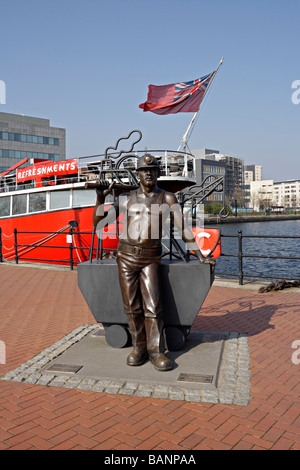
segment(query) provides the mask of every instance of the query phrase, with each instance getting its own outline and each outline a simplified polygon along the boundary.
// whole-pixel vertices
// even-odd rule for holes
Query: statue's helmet
[[[137,166],[137,170],[140,170],[150,168],[154,168],[158,170],[159,171],[160,170],[160,166],[158,161],[153,155],[149,154],[146,154],[144,155],[138,159]]]

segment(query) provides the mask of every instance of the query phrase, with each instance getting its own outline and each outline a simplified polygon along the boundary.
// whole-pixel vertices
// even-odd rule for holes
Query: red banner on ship
[[[35,179],[40,180],[38,179],[54,176],[59,176],[68,175],[72,174],[77,173],[77,159],[70,159],[65,161],[53,162],[45,164],[38,164],[21,169],[17,171],[16,175],[17,179],[17,183]]]

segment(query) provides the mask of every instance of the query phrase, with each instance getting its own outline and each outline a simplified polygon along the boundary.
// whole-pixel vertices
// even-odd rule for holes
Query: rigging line
[[[20,251],[18,253],[19,256],[23,256],[23,255],[28,253],[36,248],[38,248],[42,246],[45,243],[49,241],[55,237],[57,235],[53,235],[53,236],[44,241],[35,243],[34,246],[30,245],[31,246],[22,247]],[[53,248],[55,248],[54,245]]]
[[[207,100],[207,98],[211,92],[211,91],[213,84],[212,82],[211,85],[208,90],[202,102],[199,110],[193,124],[195,124],[191,127],[187,141],[188,140],[189,140],[196,126],[196,124],[202,111],[205,104]],[[214,78],[215,80],[215,77]]]
[[[25,247],[22,248],[25,249],[25,250],[32,247],[33,248],[35,248],[36,247],[32,245],[41,245],[45,243],[55,237],[60,234],[69,227],[71,226],[69,225],[68,225],[54,233],[45,237],[40,240]],[[22,249],[21,250],[22,252]]]
[[[23,247],[19,250],[19,255],[21,256],[35,248],[37,248],[41,246],[43,244],[49,241],[56,236],[60,234],[65,230],[71,226],[69,225],[66,226],[58,231],[47,236],[30,245]],[[10,257],[15,255],[15,251],[11,251],[13,252],[6,254],[6,256]]]
[[[2,231],[2,235],[7,238],[10,238],[14,236],[13,232],[11,235],[9,235],[4,234],[4,232]]]
[[[57,235],[55,234],[54,236],[53,234],[47,238],[41,239],[43,240],[38,241],[31,245],[26,246],[19,249],[18,254],[20,256],[22,256],[35,248],[37,248],[41,246],[43,244],[49,241]],[[15,250],[14,250],[9,253],[5,256],[12,257],[10,256],[15,256]],[[31,246],[34,245],[36,246]]]
[[[40,240],[37,241],[37,243],[41,242],[45,239],[46,240],[48,238],[59,234],[71,226],[69,225],[66,226],[54,233],[52,233],[49,235],[48,235]],[[13,232],[10,236],[4,235],[8,238],[12,237],[13,235],[14,237],[14,233]],[[23,232],[19,232],[17,233],[21,233]],[[36,232],[34,233],[38,233],[40,232]],[[4,236],[3,232],[2,233]],[[30,246],[32,245],[27,245]]]
[[[62,233],[65,230],[71,226],[68,225],[61,229],[56,232],[54,232],[41,239],[36,242],[33,243],[29,245],[26,246],[28,247],[22,247],[24,248],[28,248],[32,246],[33,245],[38,244],[42,244],[49,240],[49,239],[53,238],[58,235]],[[22,233],[21,231],[20,233]]]
[[[203,106],[202,105],[204,102],[212,86],[218,71],[220,67],[223,63],[224,61],[224,57],[222,57],[215,71],[211,74],[212,78],[211,78],[203,97],[198,108],[193,117],[182,139],[179,147],[178,150],[180,149],[183,144],[184,148],[189,147],[187,143],[189,139],[196,122],[199,113]]]
[[[32,244],[25,246],[27,247],[22,247],[20,251],[21,251],[29,247],[30,247],[35,244],[42,243],[44,240],[45,242],[51,239],[54,235],[52,234],[49,235],[43,238],[42,239],[32,243]],[[13,246],[9,248],[4,245],[3,245],[5,249],[9,250],[14,248],[14,245],[11,245]]]
[[[78,252],[78,247],[77,249],[75,237],[73,237],[73,241],[76,253],[77,253],[77,256],[80,262],[82,262],[82,260]],[[73,232],[73,235],[75,235],[76,233],[77,232]],[[78,232],[77,234],[78,235]]]

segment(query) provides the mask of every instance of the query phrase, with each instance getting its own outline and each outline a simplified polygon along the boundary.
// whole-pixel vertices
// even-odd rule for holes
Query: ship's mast
[[[192,129],[195,123],[196,118],[200,110],[201,103],[203,102],[204,98],[208,91],[218,71],[224,60],[223,56],[216,69],[213,73],[212,79],[210,81],[206,89],[200,104],[197,111],[194,114],[188,126],[186,131],[181,140],[180,146],[178,147],[177,151],[180,151],[182,148],[182,151],[186,151],[188,149],[191,154],[191,152],[187,143],[189,138],[191,134]]]

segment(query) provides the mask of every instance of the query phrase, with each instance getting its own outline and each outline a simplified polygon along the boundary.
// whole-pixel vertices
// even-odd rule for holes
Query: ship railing
[[[136,170],[137,159],[146,153],[150,153],[156,157],[160,165],[160,177],[174,178],[178,177],[192,179],[196,179],[196,169],[195,158],[191,153],[178,151],[166,150],[142,150],[131,153],[123,152],[122,157],[118,158],[118,153],[110,153],[106,159],[104,155],[97,155],[89,157],[78,157],[78,169],[77,174],[61,176],[59,175],[48,178],[45,176],[42,180],[42,187],[65,184],[69,184],[90,181],[98,178],[100,170],[119,169],[126,168],[132,170]],[[0,182],[0,193],[3,193],[38,188],[37,183],[34,179],[27,182],[17,183],[16,178],[16,174],[3,178]]]
[[[160,172],[162,177],[176,177],[195,178],[196,173],[195,158],[191,153],[171,150],[140,150],[129,153],[123,152],[120,158],[118,152],[113,152],[108,155],[109,158],[105,158],[105,155],[96,155],[88,157],[80,157],[78,160],[78,166],[80,174],[90,176],[93,172],[99,174],[100,169],[105,170],[123,168],[136,169],[137,159],[146,153],[153,155],[158,161],[160,165]]]
[[[87,174],[89,173],[83,175],[79,174],[74,176],[57,176],[50,180],[45,177],[42,181],[42,186],[38,186],[36,181],[34,179],[30,182],[24,182],[17,184],[13,183],[0,186],[0,193],[8,193],[16,191],[22,191],[26,190],[35,189],[46,188],[61,185],[65,185],[77,183],[84,182],[91,180],[97,177],[94,173]]]

